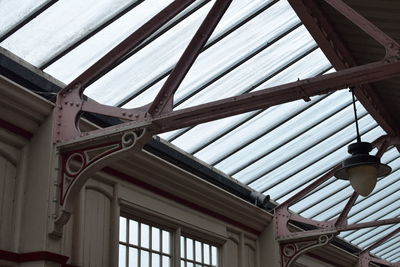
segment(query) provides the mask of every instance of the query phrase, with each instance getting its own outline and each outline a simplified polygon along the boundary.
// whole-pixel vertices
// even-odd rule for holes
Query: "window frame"
[[[118,251],[120,245],[131,247],[128,243],[128,238],[122,245],[119,239],[120,226],[119,221],[119,217],[125,217],[129,223],[129,219],[155,227],[171,233],[170,244],[171,252],[170,256],[172,260],[170,262],[171,266],[181,266],[181,262],[182,258],[180,254],[181,250],[181,237],[189,238],[194,241],[198,241],[217,248],[217,267],[224,267],[222,259],[223,257],[223,247],[228,238],[219,236],[212,232],[205,229],[201,229],[197,226],[190,225],[186,223],[156,212],[154,211],[137,209],[130,205],[128,206],[121,206],[120,213],[118,217]],[[209,264],[201,264],[205,267],[212,267],[211,263]],[[128,228],[127,230],[127,236],[129,235]],[[138,251],[142,250],[137,246]],[[150,248],[148,253],[152,253]],[[126,257],[129,257],[128,252]]]

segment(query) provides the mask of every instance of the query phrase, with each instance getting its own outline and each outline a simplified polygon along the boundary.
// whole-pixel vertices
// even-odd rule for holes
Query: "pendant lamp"
[[[361,138],[359,132],[358,122],[355,101],[354,92],[352,89],[353,105],[357,135],[357,142],[349,145],[348,147],[348,151],[351,156],[343,161],[341,167],[334,175],[336,178],[350,181],[351,185],[356,192],[364,197],[369,195],[373,190],[377,182],[377,178],[388,175],[391,171],[391,167],[385,164],[382,164],[379,157],[373,155],[369,155],[372,149],[372,145],[367,142],[361,142]]]

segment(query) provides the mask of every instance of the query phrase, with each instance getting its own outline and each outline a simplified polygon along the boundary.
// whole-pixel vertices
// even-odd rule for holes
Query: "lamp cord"
[[[357,142],[361,142],[361,137],[360,137],[358,121],[357,112],[355,101],[355,97],[354,90],[352,87],[351,91],[352,93],[353,105],[355,120],[357,136]]]

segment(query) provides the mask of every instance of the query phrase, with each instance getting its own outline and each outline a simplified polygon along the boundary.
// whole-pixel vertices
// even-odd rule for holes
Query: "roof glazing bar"
[[[49,1],[40,7],[35,11],[27,17],[21,21],[7,32],[3,34],[0,38],[0,43],[2,42],[20,29],[42,13],[56,3],[59,0],[51,0]]]
[[[398,235],[389,240],[383,244],[381,244],[378,248],[374,249],[374,251],[373,253],[380,256],[382,254],[386,253],[386,251],[390,250],[390,246],[391,246],[398,243],[400,240],[400,235]],[[392,230],[397,227],[398,227],[397,225],[393,225],[384,230],[385,231]]]
[[[279,1],[275,0],[263,6],[232,26],[224,32],[214,39],[209,41],[203,48],[200,52],[203,52],[211,47],[226,37],[239,28],[244,25],[258,15]],[[137,90],[134,94],[128,96],[120,102],[115,105],[121,107],[129,102],[160,81],[169,75],[172,71],[174,67],[172,67],[160,74],[154,79],[150,81]],[[138,46],[138,49],[135,49],[134,52],[135,53],[140,50]],[[133,53],[127,55],[127,57],[133,55]],[[153,39],[155,39],[159,36],[157,36]],[[122,62],[118,62],[119,65]],[[140,49],[142,48],[144,47],[140,47]],[[297,26],[294,27],[297,28]]]
[[[338,110],[329,114],[321,119],[311,126],[298,133],[285,142],[278,145],[271,149],[272,150],[267,151],[262,155],[255,159],[248,165],[252,164],[273,152],[278,149],[282,146],[290,142],[299,137],[303,134],[316,127],[327,119],[331,118],[333,116],[338,112],[343,110],[350,106],[350,102],[346,105],[345,105]],[[299,156],[313,147],[319,144],[329,138],[333,136],[338,132],[350,126],[355,121],[352,121],[347,123],[337,130],[337,131],[329,133],[327,136],[323,136],[319,139],[315,139],[311,146],[306,147],[295,155],[287,159],[283,162],[278,163],[275,165],[279,166],[283,165],[295,158]],[[253,183],[260,178],[266,175],[270,172],[274,170],[277,166],[271,166],[270,168],[252,179],[245,184]],[[277,183],[270,186],[265,190],[267,190],[275,186],[280,183]],[[368,115],[366,112],[360,119]],[[343,144],[346,141],[342,141]],[[237,170],[233,175],[237,173]]]
[[[294,173],[300,172],[311,166],[316,163],[322,160],[329,155],[337,151],[341,148],[348,143],[349,143],[356,140],[355,138],[350,138],[335,147],[333,147],[333,148],[318,159],[312,162],[301,169],[293,173],[288,175],[278,183],[275,186],[285,181],[291,177]],[[301,185],[300,185],[289,191],[282,192],[281,194],[276,197],[276,201],[293,191],[297,190],[302,186],[307,183],[310,182],[315,179],[322,175],[337,165],[333,163],[332,165],[319,172],[318,174],[308,179]],[[319,191],[327,186],[333,182],[333,181],[329,182],[329,181],[320,188],[318,188],[310,194],[308,195],[311,195]],[[379,125],[375,125],[370,128],[366,129],[364,133],[362,134],[365,134],[377,128],[378,126]],[[265,190],[261,192],[264,193],[270,189],[272,187],[269,187]],[[363,118],[365,116],[363,116],[359,118]]]
[[[252,114],[248,117],[245,118],[220,134],[218,135],[214,138],[207,144],[202,146],[191,153],[194,154],[200,151],[205,147],[210,144],[211,144],[231,131],[250,120],[265,110],[266,109],[261,109]],[[268,80],[272,78],[276,75],[283,71],[288,67],[292,65],[297,62],[303,58],[302,55],[301,56],[295,59],[291,62],[290,62],[278,70],[271,75],[263,79],[259,82],[250,86],[250,89],[245,90],[245,93],[251,91],[252,88],[256,88],[257,87]],[[182,129],[167,140],[170,142],[172,142],[195,127],[195,126],[191,127],[190,127]],[[331,67],[330,67],[317,74],[317,76],[321,75],[327,72],[333,68]],[[312,52],[316,50],[314,48],[304,53],[307,55]],[[209,83],[207,83],[207,86],[211,85],[214,82],[218,80],[213,81]],[[213,163],[213,164],[217,164],[218,162],[217,163]],[[202,90],[204,89],[203,87]]]
[[[75,79],[63,89],[63,92],[75,88],[79,88],[79,92],[82,93],[87,86],[109,71],[109,65],[119,60],[125,56],[127,52],[138,46],[138,45],[152,34],[158,30],[159,28],[170,20],[195,1],[193,0],[175,0],[147,22],[120,43],[95,63]]]
[[[247,89],[243,94],[248,92],[257,87],[268,80],[272,78],[276,75],[283,71],[288,67],[294,64],[303,58],[317,49],[317,47],[313,47],[313,48],[307,51],[303,54],[299,56],[266,78],[259,82],[250,86],[251,89]],[[218,135],[207,143],[201,146],[195,150],[190,153],[194,154],[197,153],[209,145],[213,143],[234,129],[250,120],[257,115],[267,109],[262,109],[257,111],[257,114],[253,114],[242,121],[240,125],[236,125],[226,130],[222,133]],[[209,164],[215,165],[233,154],[241,149],[244,145],[237,149],[236,149],[223,157]],[[306,107],[289,118],[289,119],[295,116],[301,112],[305,110],[314,105],[314,103],[310,104],[312,105]],[[248,144],[256,140],[262,136],[259,136],[246,143]],[[331,69],[331,67],[327,70],[325,70],[317,75],[320,75]],[[315,102],[315,103],[319,102],[324,97]],[[277,126],[271,129],[271,130],[275,129]],[[287,122],[286,120],[281,123]],[[270,131],[270,130],[264,133],[264,134]]]
[[[155,32],[133,49],[125,55],[119,60],[115,62],[109,66],[109,71],[110,71],[125,61],[155,40],[163,34],[168,31],[174,27],[186,18],[195,12],[206,4],[212,0],[206,0],[199,3],[193,8],[188,8],[183,11],[161,27]],[[116,104],[116,106],[121,107],[126,104],[131,100],[139,95],[156,83],[167,76],[158,76],[156,82],[148,85],[137,92],[133,94],[129,100],[123,100]]]
[[[397,257],[400,252],[400,247],[395,248],[394,246],[393,249],[381,255],[380,257],[383,258],[388,259],[386,260],[391,261],[393,260]]]
[[[288,34],[296,29],[302,25],[300,22],[293,27],[278,36],[269,42],[248,54],[243,57],[226,69],[217,74],[208,81],[195,90],[187,96],[181,99],[174,104],[174,107],[178,106],[187,100],[191,98],[200,92],[204,89],[240,66],[260,53],[278,41],[283,38]],[[298,61],[318,48],[319,47],[315,46],[313,48],[307,51],[277,71],[273,74],[268,77],[268,79]],[[242,93],[246,93],[254,89],[258,85],[254,85],[249,89],[246,90]],[[262,84],[261,82],[257,84]]]
[[[378,218],[373,221],[376,221],[392,213],[398,209],[395,206],[394,208],[388,211]],[[354,222],[353,224],[357,224],[358,223],[362,220],[367,218],[377,212],[376,211],[375,209],[372,213],[369,213],[369,214]],[[358,230],[354,230],[353,232],[349,232],[343,235],[342,237],[345,238],[356,231]],[[391,218],[395,218],[399,216],[400,214],[400,213],[394,214],[396,215],[391,216]],[[396,201],[398,201],[400,198],[400,197],[395,200]]]
[[[382,188],[381,188],[378,190],[369,195],[369,197],[373,196],[381,191],[386,189],[393,184],[399,182],[398,180],[394,180],[393,182]],[[369,198],[363,198],[356,202],[354,206],[355,208],[358,204],[362,203],[368,199]],[[339,204],[341,202],[345,200],[345,197],[334,202],[333,201],[333,205]],[[336,213],[327,220],[332,219],[339,215],[339,213]],[[392,170],[392,173],[394,173],[400,169],[400,168],[397,168]],[[388,196],[383,196],[377,200],[377,202],[383,199]],[[324,212],[325,211],[322,211],[318,213],[313,216],[317,216]],[[399,159],[397,158],[393,160],[389,162],[389,163],[393,161]]]
[[[136,7],[144,1],[145,0],[138,0],[136,1],[135,1],[117,14],[111,18],[103,22],[102,24],[95,28],[91,31],[75,42],[71,44],[65,49],[52,57],[45,62],[40,66],[39,65],[39,69],[43,70],[48,67],[80,45],[93,36],[121,17],[131,10]]]
[[[376,241],[373,239],[371,239],[371,235],[376,236],[382,233],[394,230],[391,228],[394,228],[398,226],[396,225],[388,225],[384,226],[378,226],[373,228],[373,229],[368,230],[361,231],[363,230],[353,231],[352,230],[353,234],[357,234],[355,238],[347,239],[348,240],[353,243],[353,242],[359,246],[364,247],[365,247],[374,243]],[[365,231],[369,231],[367,236],[364,231]],[[365,242],[362,246],[360,245]],[[391,241],[384,243],[385,244],[389,242]]]
[[[173,98],[176,91],[197,58],[202,51],[208,40],[230,5],[232,0],[217,0],[203,21],[187,47],[180,58],[160,90],[147,110],[147,112],[153,116],[156,116],[166,112],[172,111],[173,107]]]

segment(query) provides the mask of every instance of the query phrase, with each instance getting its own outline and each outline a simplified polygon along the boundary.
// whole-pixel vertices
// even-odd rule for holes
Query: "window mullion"
[[[173,250],[174,248],[173,255],[173,259],[170,261],[174,263],[173,266],[180,266],[181,254],[180,256],[181,248],[180,240],[181,238],[181,228],[179,227],[174,231],[173,246]]]

